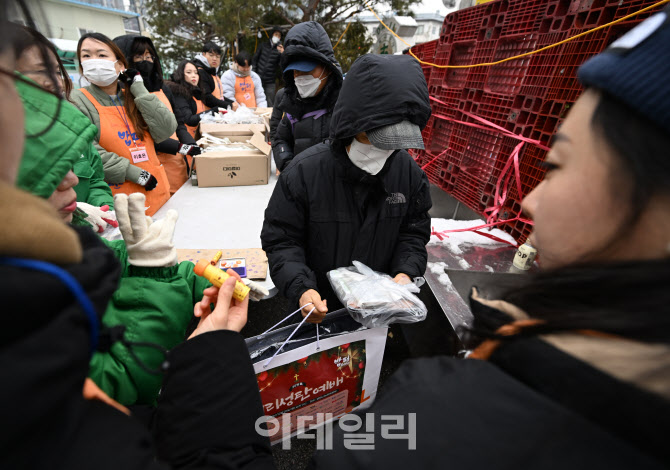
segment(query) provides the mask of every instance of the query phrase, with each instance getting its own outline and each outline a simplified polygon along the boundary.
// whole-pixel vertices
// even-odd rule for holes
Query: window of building
[[[84,35],[84,34],[96,32],[93,30],[91,30],[83,28],[77,28],[78,32],[80,37]]]
[[[126,33],[131,33],[140,34],[140,31],[139,18],[135,17],[130,17],[132,18],[125,18],[123,19],[124,23],[124,28]]]
[[[424,34],[424,25],[419,25],[417,29],[416,32],[417,35],[421,35]]]

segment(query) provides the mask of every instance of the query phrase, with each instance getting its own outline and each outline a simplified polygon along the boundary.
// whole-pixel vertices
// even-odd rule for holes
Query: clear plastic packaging
[[[232,111],[232,109],[228,107],[228,112],[223,115],[223,122],[227,124],[263,124],[263,118],[255,114],[254,111],[243,105],[240,105],[236,111]]]
[[[337,296],[355,320],[369,328],[384,327],[394,323],[413,323],[422,321],[426,318],[427,310],[424,304],[414,293],[418,293],[421,283],[418,278],[413,284],[401,285],[393,281],[391,277],[385,274],[376,272],[358,261],[354,261],[352,267],[340,268],[328,272],[327,276]]]

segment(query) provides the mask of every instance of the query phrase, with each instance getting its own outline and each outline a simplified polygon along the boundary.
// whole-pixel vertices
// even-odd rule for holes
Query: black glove
[[[201,148],[196,145],[181,144],[180,149],[179,148],[179,153],[183,155],[190,155],[192,156],[201,154]]]
[[[120,81],[129,88],[132,84],[136,76],[141,75],[139,71],[133,68],[129,68],[119,74],[119,81]]]
[[[138,179],[137,184],[138,184],[144,187],[146,191],[150,191],[154,189],[157,184],[157,180],[155,177],[145,170],[142,170],[139,178]]]

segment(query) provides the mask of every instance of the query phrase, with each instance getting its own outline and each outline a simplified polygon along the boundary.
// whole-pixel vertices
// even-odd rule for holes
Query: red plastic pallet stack
[[[498,130],[474,128],[465,123],[481,125],[473,116],[478,116],[516,135],[540,142],[546,146],[582,90],[576,78],[577,69],[588,58],[598,53],[641,21],[664,7],[660,6],[623,22],[597,31],[548,50],[492,66],[470,67],[524,54],[561,41],[628,15],[654,4],[659,0],[498,0],[452,13],[445,18],[439,40],[413,47],[412,52],[422,60],[442,65],[469,67],[447,69],[423,65],[431,97],[433,114],[423,133],[426,149],[417,153],[417,161],[425,170],[431,181],[480,214],[488,215],[495,204],[496,187],[500,187],[501,174],[519,140]],[[498,214],[499,220],[513,219],[520,214],[521,200],[543,179],[544,171],[538,164],[546,157],[546,151],[527,142],[519,154],[521,195],[513,177],[507,188],[507,197]],[[501,226],[521,244],[530,232],[529,225],[517,221]]]

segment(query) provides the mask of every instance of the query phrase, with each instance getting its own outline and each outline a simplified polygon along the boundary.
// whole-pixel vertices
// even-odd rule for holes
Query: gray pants
[[[273,107],[274,105],[274,100],[276,92],[276,84],[273,82],[274,83],[264,84],[263,83],[263,87],[267,102],[268,107]]]

